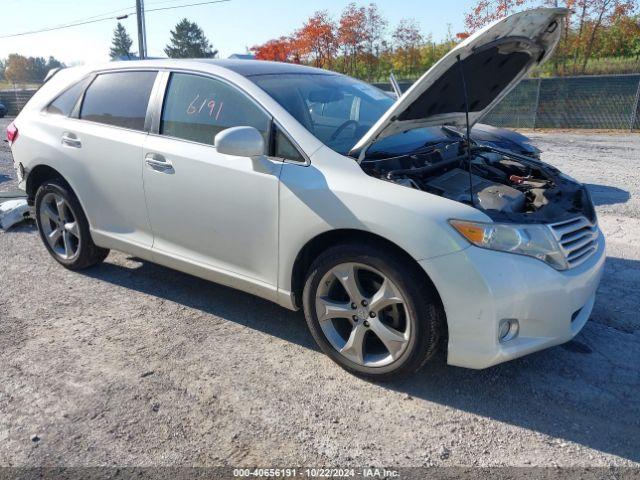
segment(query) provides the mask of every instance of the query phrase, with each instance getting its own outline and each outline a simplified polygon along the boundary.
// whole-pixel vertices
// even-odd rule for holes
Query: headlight
[[[458,220],[450,220],[450,224],[467,240],[478,247],[505,252],[530,256],[543,261],[558,270],[569,268],[567,262],[550,230],[545,225],[522,225],[474,222]]]

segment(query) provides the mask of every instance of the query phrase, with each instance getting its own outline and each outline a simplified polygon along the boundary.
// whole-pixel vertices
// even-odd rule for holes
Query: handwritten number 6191
[[[200,96],[198,93],[195,98],[191,102],[187,108],[186,113],[189,115],[200,114],[206,105],[208,111],[208,115],[217,119],[222,111],[224,102],[216,103],[215,99],[208,99],[207,97],[203,97],[202,103],[199,102]]]

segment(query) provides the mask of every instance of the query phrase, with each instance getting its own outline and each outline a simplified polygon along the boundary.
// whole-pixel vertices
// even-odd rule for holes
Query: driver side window
[[[247,96],[227,83],[211,78],[192,74],[172,73],[166,90],[160,125],[160,134],[205,144],[214,145],[214,138],[216,134],[228,128],[238,126],[250,126],[256,128],[263,136],[267,145],[271,118]]]

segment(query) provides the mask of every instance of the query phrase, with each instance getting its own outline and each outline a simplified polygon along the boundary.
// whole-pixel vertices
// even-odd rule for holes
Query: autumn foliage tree
[[[365,61],[367,65],[366,77],[369,81],[378,74],[381,53],[383,52],[386,46],[385,38],[385,31],[388,25],[387,21],[380,12],[376,4],[372,3],[366,8],[364,28],[365,57]]]
[[[327,11],[318,11],[311,17],[307,21],[300,30],[296,32],[294,41],[297,49],[301,55],[309,63],[317,67],[324,68],[331,68],[338,49],[338,44],[336,32],[336,25]]]
[[[479,0],[469,13],[466,14],[464,23],[468,33],[472,33],[484,26],[496,20],[503,18],[523,6],[528,0]]]
[[[418,23],[412,19],[402,19],[392,35],[398,53],[397,57],[400,61],[395,65],[400,72],[406,75],[411,75],[417,73],[419,66],[421,54],[421,46],[423,45],[424,39],[421,33]]]
[[[598,58],[613,57],[640,58],[640,17],[638,13],[638,0],[476,0],[476,3],[464,17],[465,31],[453,35],[450,28],[445,39],[437,41],[425,34],[414,19],[402,19],[392,29],[374,2],[364,7],[352,2],[347,4],[336,21],[327,11],[317,11],[293,34],[270,40],[251,49],[258,59],[302,63],[335,70],[370,81],[386,79],[391,71],[400,77],[415,78],[429,68],[459,42],[486,25],[520,10],[543,6],[559,6],[573,10],[562,32],[560,43],[551,62],[544,66],[544,73],[559,75],[588,73],[593,67],[588,63]],[[629,67],[638,71],[640,64]]]
[[[346,6],[337,22],[325,11],[317,11],[293,35],[271,40],[251,48],[257,59],[291,62],[303,62],[322,68],[332,68],[353,75],[371,79],[377,75],[383,54],[388,45],[385,39],[385,31],[387,23],[374,3],[364,7],[357,7],[355,3],[351,3]]]
[[[352,75],[356,74],[358,60],[362,55],[366,41],[366,33],[365,28],[367,16],[365,7],[356,7],[356,3],[350,3],[343,12],[338,24],[337,35],[337,41],[343,53],[344,71]]]
[[[640,53],[640,19],[638,15],[638,0],[478,0],[474,7],[465,16],[465,36],[494,21],[502,18],[518,10],[543,6],[565,7],[570,11],[563,29],[561,39],[551,63],[554,75],[569,74],[587,74],[589,61],[611,57],[636,57],[636,62]],[[637,65],[631,69],[637,69],[640,65]]]
[[[256,59],[261,60],[265,60],[295,63],[300,63],[300,54],[297,48],[296,39],[291,37],[281,36],[283,37],[267,41],[265,44],[252,48]]]

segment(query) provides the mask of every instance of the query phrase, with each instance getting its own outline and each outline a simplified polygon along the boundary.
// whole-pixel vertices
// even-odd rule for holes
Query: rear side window
[[[71,113],[80,95],[91,78],[87,77],[69,88],[57,97],[46,109],[47,112],[51,114],[69,116]]]
[[[157,72],[123,72],[107,73],[98,75],[88,88],[85,94],[79,118],[95,122],[137,130],[144,130],[144,124],[149,100]]]
[[[188,74],[172,73],[164,102],[160,126],[160,134],[205,144],[214,145],[214,138],[217,133],[228,128],[238,126],[253,126],[264,136],[267,145],[270,119],[254,102],[240,91],[225,83],[211,78]]]

